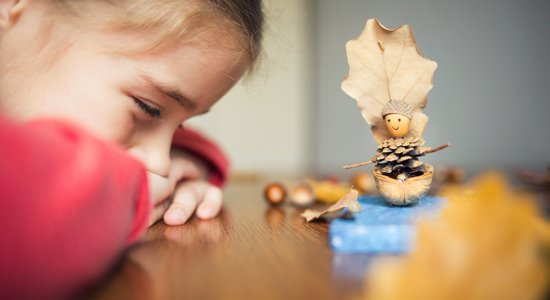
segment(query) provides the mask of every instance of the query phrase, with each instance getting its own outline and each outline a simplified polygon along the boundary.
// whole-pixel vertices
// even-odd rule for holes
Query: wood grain
[[[307,223],[299,216],[302,211],[287,204],[280,207],[270,207],[262,198],[263,183],[231,183],[225,191],[225,207],[219,217],[206,221],[193,218],[187,225],[171,227],[159,222],[148,230],[146,241],[130,250],[112,276],[91,298],[96,299],[317,299],[337,299],[356,298],[361,292],[365,268],[370,258],[364,255],[333,254],[328,245],[328,226],[324,223]]]

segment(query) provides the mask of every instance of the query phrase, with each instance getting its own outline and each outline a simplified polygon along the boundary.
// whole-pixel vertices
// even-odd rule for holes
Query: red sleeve
[[[206,162],[209,167],[209,181],[213,184],[221,187],[226,182],[229,169],[229,162],[226,156],[217,145],[197,132],[188,128],[179,128],[176,132],[173,139],[172,146],[177,147],[192,153]]]
[[[141,164],[129,156],[121,149],[96,139],[84,132],[65,123],[50,121],[43,121],[24,124],[14,123],[0,116],[0,193],[2,201],[0,235],[1,240],[0,255],[0,297],[7,299],[53,299],[72,298],[78,292],[101,279],[117,260],[123,250],[140,237],[146,227],[150,210],[146,173]]]

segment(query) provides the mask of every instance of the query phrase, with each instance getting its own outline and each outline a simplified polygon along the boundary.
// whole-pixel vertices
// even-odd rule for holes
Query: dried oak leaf
[[[359,193],[355,189],[351,188],[349,192],[337,202],[325,210],[319,211],[308,209],[300,215],[305,218],[307,222],[317,219],[321,217],[326,214],[339,211],[347,207],[350,212],[360,212],[361,206],[357,200]]]
[[[411,123],[410,136],[421,136],[428,121],[428,117],[422,112],[427,102],[427,95],[432,87],[432,78],[438,63],[423,57],[418,49],[411,29],[408,24],[395,29],[385,28],[377,19],[369,19],[366,24],[364,31],[354,40],[350,40],[346,45],[349,73],[342,83],[342,90],[355,99],[363,117],[370,126],[375,139],[379,144],[390,137],[382,118],[382,108],[391,99],[405,101],[414,108]]]

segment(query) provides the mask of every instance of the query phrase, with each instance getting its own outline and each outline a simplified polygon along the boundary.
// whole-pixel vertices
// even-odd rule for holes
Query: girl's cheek
[[[110,131],[110,141],[124,148],[128,148],[132,146],[132,143],[136,134],[136,122],[134,117],[130,113],[126,114],[127,115],[116,120],[106,129]]]

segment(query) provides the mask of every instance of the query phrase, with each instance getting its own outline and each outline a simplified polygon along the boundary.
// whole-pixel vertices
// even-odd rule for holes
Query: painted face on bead
[[[397,138],[403,137],[408,134],[410,127],[410,119],[404,115],[393,113],[395,114],[389,114],[384,116],[384,120],[389,133],[392,137]]]

